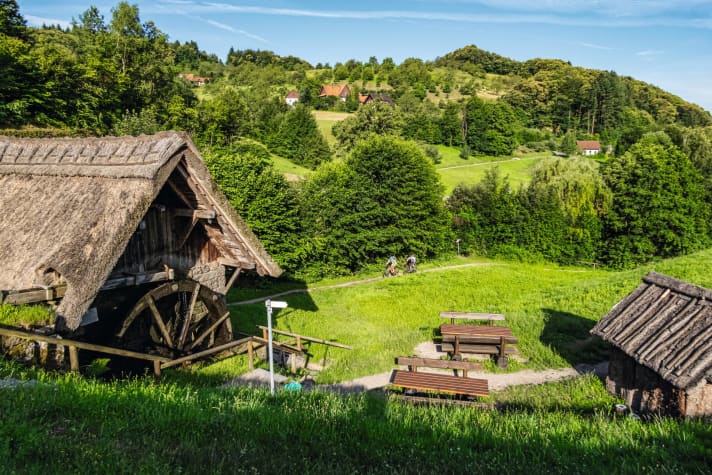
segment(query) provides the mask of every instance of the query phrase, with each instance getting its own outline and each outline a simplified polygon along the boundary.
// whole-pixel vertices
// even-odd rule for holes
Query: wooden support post
[[[70,363],[70,369],[77,372],[79,371],[79,367],[78,350],[76,346],[69,346],[68,349],[69,349]]]
[[[303,351],[302,344],[301,336],[297,336],[297,347],[299,351]]]
[[[253,346],[254,344],[252,340],[249,340],[247,344],[248,356],[248,361],[249,369],[254,369],[254,350]]]
[[[268,338],[268,330],[265,326],[265,328],[262,328],[262,336],[264,340],[267,340]]]
[[[230,289],[231,289],[240,273],[241,269],[240,267],[236,267],[233,273],[226,284],[222,293],[226,295]]]
[[[506,368],[507,366],[507,359],[505,351],[506,347],[505,348],[506,342],[505,337],[501,335],[500,339],[500,343],[499,352],[497,359],[497,363],[498,367],[502,368]]]
[[[455,341],[454,350],[454,354],[457,356],[459,356],[460,352],[460,337],[459,335],[455,335]]]
[[[156,380],[159,380],[161,375],[161,362],[157,360],[153,360],[153,366],[154,376]]]
[[[291,362],[290,369],[292,374],[296,374],[296,353],[292,353],[288,358],[290,358]]]

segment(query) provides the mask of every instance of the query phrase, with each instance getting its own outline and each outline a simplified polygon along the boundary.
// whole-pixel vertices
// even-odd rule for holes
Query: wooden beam
[[[10,336],[42,342],[44,342],[60,346],[73,346],[79,349],[83,349],[121,356],[129,357],[143,360],[165,362],[170,361],[170,359],[162,356],[148,354],[90,343],[74,340],[55,337],[42,335],[10,328],[0,326],[0,335]]]
[[[238,266],[232,266],[236,268],[235,269],[232,274],[225,286],[222,293],[227,294],[230,289],[234,284],[241,270],[241,268],[238,264]]]
[[[173,210],[174,215],[178,217],[186,217],[196,219],[216,219],[216,213],[214,210],[206,209],[183,209],[179,208]]]
[[[212,354],[227,350],[234,347],[247,343],[249,345],[251,341],[251,337],[250,337],[239,340],[234,340],[225,344],[213,347],[200,352],[194,353],[162,364],[161,367],[163,369],[178,365],[182,363],[190,361]]]
[[[192,318],[193,313],[199,294],[201,286],[200,283],[196,283],[193,291],[191,297],[190,305],[187,314],[184,319],[177,344],[177,348],[182,351],[184,344]]]
[[[14,291],[5,291],[0,299],[0,303],[16,305],[28,304],[54,300],[58,300],[64,296],[67,288],[66,283],[58,286],[51,286],[39,288],[25,289]]]
[[[181,201],[183,201],[184,205],[189,206],[189,207],[194,205],[193,201],[188,199],[188,198],[183,192],[173,181],[169,179],[167,183],[172,190],[174,191]]]
[[[300,340],[303,340],[336,347],[346,349],[352,350],[353,348],[351,346],[328,341],[310,337],[288,332],[277,330],[273,328],[272,331],[274,333],[293,337],[297,338],[298,346],[302,346]],[[268,328],[262,325],[257,325],[257,327],[263,330],[263,335],[266,335],[267,329]],[[266,339],[266,336],[263,337]]]
[[[174,270],[170,268],[166,270],[157,272],[152,272],[138,273],[120,277],[110,279],[106,281],[100,290],[107,290],[132,286],[136,286],[148,283],[153,283],[165,281],[174,280],[175,276]]]
[[[202,342],[202,340],[215,330],[221,324],[230,316],[230,312],[228,311],[216,321],[208,328],[197,338],[193,342],[189,349],[191,350]]]
[[[152,316],[160,331],[166,343],[169,347],[173,348],[173,343],[168,331],[163,321],[159,311],[156,306],[153,298],[150,294],[146,294],[145,298],[148,305],[151,311]]]
[[[180,249],[183,247],[193,231],[196,225],[200,220],[195,217],[193,217],[188,225],[187,225],[185,230],[180,237],[176,240],[177,244],[176,249]]]

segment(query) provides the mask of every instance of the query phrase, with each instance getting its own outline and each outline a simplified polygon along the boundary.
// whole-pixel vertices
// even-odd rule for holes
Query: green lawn
[[[491,157],[473,156],[466,160],[459,157],[459,149],[453,147],[439,146],[442,160],[436,167],[439,173],[447,196],[460,183],[471,185],[475,184],[482,180],[486,171],[494,167],[499,167],[501,174],[509,177],[509,183],[513,189],[518,189],[520,185],[524,185],[530,182],[533,168],[541,160],[552,155],[548,153],[540,153],[520,154],[513,157]]]
[[[670,260],[624,272],[614,272],[588,268],[560,268],[554,265],[536,265],[502,262],[479,262],[460,257],[439,265],[473,265],[428,273],[429,263],[421,263],[418,273],[344,288],[320,289],[318,285],[309,285],[311,292],[278,297],[289,302],[289,308],[276,312],[276,328],[351,345],[354,351],[331,349],[325,354],[323,346],[313,345],[311,350],[315,362],[327,357],[327,367],[318,377],[319,382],[334,382],[386,371],[392,368],[395,356],[412,355],[417,344],[432,340],[434,331],[441,322],[439,312],[445,310],[503,313],[520,342],[518,346],[524,361],[512,360],[507,371],[566,367],[581,362],[598,362],[606,359],[605,347],[588,333],[591,327],[617,302],[639,284],[642,276],[652,269],[705,286],[712,286],[712,279],[707,271],[712,261],[712,249],[687,257]],[[265,324],[264,303],[232,307],[234,327],[252,334],[256,324]],[[231,293],[232,300],[255,297],[255,290]],[[490,371],[501,371],[488,362],[486,368]],[[262,292],[279,292],[281,288],[271,288]],[[369,277],[378,276],[376,270]]]
[[[289,180],[298,179],[303,179],[309,176],[312,172],[311,170],[296,164],[289,160],[280,156],[272,154],[271,157],[275,170],[285,175]]]
[[[496,403],[498,410],[410,405],[376,394],[366,393],[345,397],[319,391],[296,393],[279,391],[273,399],[266,390],[220,387],[224,381],[246,370],[244,355],[187,370],[166,370],[160,385],[148,377],[106,381],[29,369],[0,359],[0,378],[33,379],[40,383],[0,391],[0,473],[469,473],[519,473],[525,466],[528,473],[604,474],[617,473],[710,473],[712,466],[712,425],[704,421],[686,421],[657,417],[646,421],[614,416],[613,405],[618,402],[593,375],[562,382],[512,388],[494,393],[483,401]],[[344,288],[322,288],[344,281],[340,279],[310,285],[311,293],[279,297],[290,305],[274,314],[277,328],[354,345],[354,351],[330,349],[327,354],[313,346],[313,362],[326,357],[327,368],[317,379],[322,382],[337,381],[393,369],[393,357],[411,353],[414,345],[432,338],[440,310],[502,312],[520,341],[519,347],[527,362],[512,362],[509,371],[524,368],[555,368],[604,358],[606,349],[587,334],[591,326],[617,302],[639,284],[641,277],[651,269],[711,288],[712,249],[622,272],[453,258],[447,261],[421,263],[418,273]],[[254,323],[265,323],[265,304],[233,307],[232,316],[238,330],[255,332]],[[292,288],[298,283],[278,283],[258,291],[233,291],[233,299]],[[435,272],[440,265],[461,266]]]
[[[337,141],[333,135],[332,128],[334,124],[350,116],[350,113],[342,112],[320,111],[312,111],[320,130],[330,145],[332,145]]]

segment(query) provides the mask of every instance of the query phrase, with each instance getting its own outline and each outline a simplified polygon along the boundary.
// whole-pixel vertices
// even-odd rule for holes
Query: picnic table
[[[441,324],[440,329],[442,337],[442,350],[452,353],[454,357],[461,358],[461,353],[477,353],[495,355],[499,367],[507,367],[507,355],[516,354],[517,350],[513,345],[518,343],[518,339],[513,335],[510,328],[505,326],[493,326],[492,321],[501,321],[505,319],[504,315],[487,313],[451,312],[441,312],[441,318],[451,318],[451,324]],[[484,320],[489,321],[489,325],[454,324],[455,319],[476,320]]]

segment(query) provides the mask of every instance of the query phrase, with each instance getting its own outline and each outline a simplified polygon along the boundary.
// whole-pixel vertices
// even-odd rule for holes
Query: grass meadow
[[[313,111],[314,119],[315,117],[319,129],[326,139],[329,145],[332,146],[337,142],[332,132],[332,128],[334,124],[350,116],[352,114],[345,112],[317,111]]]
[[[501,174],[508,177],[510,185],[515,191],[521,185],[525,185],[530,182],[533,169],[538,162],[545,158],[550,157],[551,153],[537,153],[519,154],[515,157],[491,157],[473,156],[466,160],[459,157],[459,149],[452,147],[438,146],[442,159],[436,168],[445,188],[445,194],[449,195],[456,186],[461,183],[473,185],[481,181],[484,177],[486,171],[494,167],[499,167]]]
[[[656,417],[645,421],[615,416],[612,407],[619,400],[607,393],[602,382],[590,375],[543,385],[512,387],[487,398],[498,410],[454,407],[413,406],[375,392],[344,396],[323,392],[278,392],[273,399],[266,390],[224,387],[224,381],[246,370],[246,357],[237,356],[214,363],[165,372],[160,384],[148,377],[108,380],[30,369],[8,361],[0,361],[0,377],[36,381],[12,389],[0,387],[0,473],[521,473],[710,473],[712,469],[712,427],[709,422]],[[421,263],[418,273],[385,279],[376,277],[376,271],[357,276],[370,282],[335,289],[345,278],[315,283],[276,283],[230,292],[231,301],[303,287],[311,292],[280,296],[290,306],[275,313],[276,328],[353,345],[354,351],[312,346],[313,360],[326,360],[327,368],[317,376],[318,383],[340,381],[392,369],[394,356],[411,354],[416,344],[433,338],[433,331],[442,321],[437,315],[442,309],[504,313],[519,343],[523,361],[512,361],[507,371],[566,367],[578,363],[605,360],[607,348],[589,336],[588,330],[651,269],[712,288],[711,250],[622,272],[452,257],[448,260]],[[265,324],[265,306],[260,303],[230,307],[237,330],[256,334],[255,324]],[[503,371],[487,364],[486,371]]]

